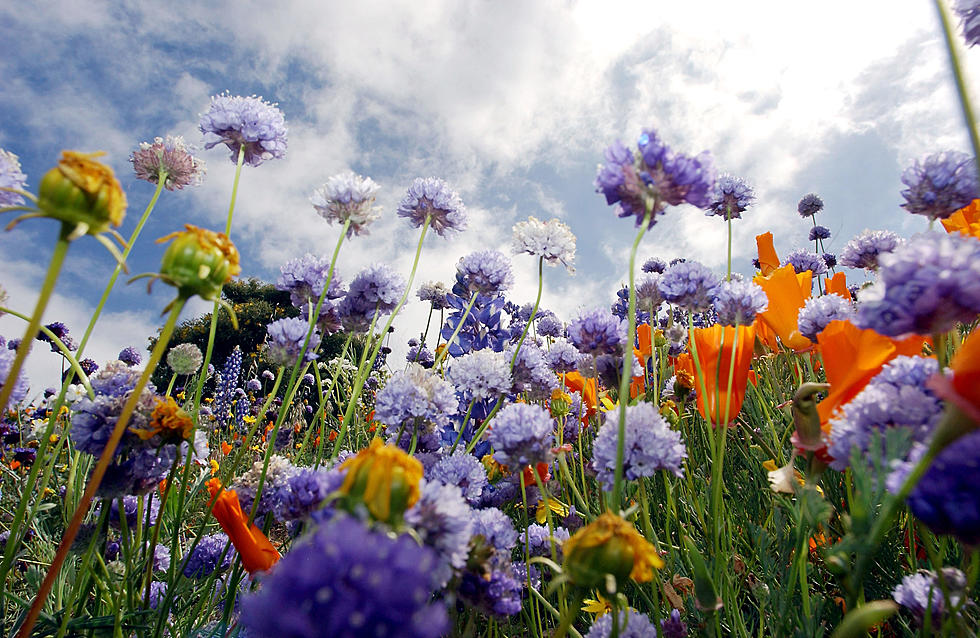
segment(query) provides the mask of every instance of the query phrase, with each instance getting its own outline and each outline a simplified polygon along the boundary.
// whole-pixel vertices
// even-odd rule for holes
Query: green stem
[[[111,435],[89,479],[85,490],[66,530],[53,560],[27,616],[17,635],[20,638],[28,638],[39,616],[45,601],[87,513],[90,505],[115,454],[117,448],[141,397],[143,390],[165,351],[175,327],[179,314],[186,302],[186,298],[178,297],[173,304],[172,309],[144,370],[137,382],[121,412]]]
[[[539,307],[543,289],[543,269],[544,257],[539,257],[538,270],[538,286],[536,300],[531,313],[520,338],[515,348],[511,363],[511,372],[513,370],[519,351],[525,339],[529,329],[533,322]]]
[[[974,155],[974,160],[979,174],[980,172],[980,134],[978,130],[965,80],[960,63],[955,40],[947,9],[943,0],[934,0],[942,27],[951,68],[953,73],[965,123],[969,133]]]
[[[81,383],[85,388],[87,393],[91,399],[95,398],[94,392],[87,376],[80,366],[76,357],[67,347],[62,340],[57,337],[50,329],[42,325],[38,330],[47,336],[69,363],[70,367],[79,378]],[[30,322],[30,317],[8,308],[0,307],[0,315],[8,314],[26,321]],[[51,409],[57,410],[61,406],[56,406]]]

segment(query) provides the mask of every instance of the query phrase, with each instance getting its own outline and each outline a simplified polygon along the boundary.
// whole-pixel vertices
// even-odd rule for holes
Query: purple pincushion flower
[[[796,273],[800,274],[808,270],[812,272],[813,276],[821,275],[827,273],[827,266],[822,257],[816,253],[812,253],[804,249],[799,249],[790,253],[784,260],[782,265],[792,265]]]
[[[728,174],[724,174],[718,178],[712,200],[708,207],[706,215],[716,215],[726,219],[741,218],[741,214],[755,199],[753,191],[742,179]]]
[[[880,255],[892,252],[902,243],[901,237],[891,231],[879,230],[865,230],[846,244],[840,255],[840,263],[845,266],[860,269],[877,270]]]
[[[26,189],[26,176],[22,171],[19,156],[0,148],[0,187],[22,190]],[[25,202],[24,198],[17,193],[5,190],[0,190],[0,208],[10,206],[22,206]]]
[[[827,239],[831,237],[831,232],[829,228],[822,226],[818,225],[811,228],[808,235],[809,241],[813,241]]]
[[[295,544],[264,580],[261,589],[244,597],[241,604],[241,622],[250,635],[259,638],[315,638],[321,636],[352,638],[359,636],[396,635],[412,638],[434,638],[444,635],[449,627],[447,611],[443,604],[431,601],[438,560],[433,550],[419,545],[407,534],[393,538],[383,532],[371,530],[355,519],[341,515],[320,526],[310,536]]]
[[[437,586],[442,587],[448,582],[454,570],[460,570],[465,566],[469,551],[469,544],[473,529],[472,510],[457,486],[423,479],[420,486],[421,495],[419,501],[405,512],[405,521],[415,529],[424,545],[436,551],[439,563],[435,568],[434,582]]]
[[[530,556],[550,556],[552,542],[554,542],[560,560],[562,544],[569,539],[570,535],[567,528],[555,526],[553,535],[549,530],[548,526],[532,523],[526,528],[523,540],[528,544]]]
[[[488,349],[483,349],[466,354],[453,360],[448,373],[449,378],[463,397],[472,400],[495,400],[509,391],[512,385],[512,379],[510,367],[510,361],[501,354]]]
[[[980,4],[975,0],[957,0],[952,7],[961,20],[961,24],[962,34],[967,44],[972,47],[980,42]]]
[[[660,277],[658,284],[661,294],[665,301],[686,310],[693,312],[702,312],[711,307],[720,279],[709,269],[696,261],[683,261],[670,266]]]
[[[648,616],[632,609],[620,610],[616,611],[618,615],[619,638],[657,638],[657,631]],[[612,614],[606,614],[597,618],[584,638],[610,638],[612,634]]]
[[[465,500],[474,506],[479,503],[484,488],[488,483],[485,467],[473,455],[461,452],[442,457],[430,468],[426,475],[429,480],[459,487]]]
[[[942,573],[943,584],[940,581],[940,577],[936,572],[921,570],[917,573],[906,575],[892,593],[893,600],[913,614],[919,626],[923,625],[927,612],[931,617],[931,624],[935,629],[941,625],[947,608],[947,601],[950,607],[957,607],[966,592],[967,580],[963,572],[955,568],[943,568]],[[948,602],[943,587],[949,594]]]
[[[145,524],[148,520],[151,526],[155,524],[159,515],[160,503],[158,498],[150,501],[145,501],[142,508],[138,507],[139,497],[132,495],[128,495],[121,498],[127,526],[129,530],[135,530],[138,519],[141,524]],[[121,529],[121,524],[119,506],[120,499],[113,499],[109,506],[109,524],[116,529]],[[149,520],[147,516],[147,506],[149,506]]]
[[[230,567],[235,555],[235,550],[226,534],[220,532],[202,537],[192,552],[184,558],[182,573],[189,578],[202,579],[211,575],[216,569],[224,570]]]
[[[582,355],[577,348],[565,339],[556,339],[551,345],[546,354],[548,364],[553,372],[558,373],[567,373],[576,370]]]
[[[397,212],[398,216],[407,218],[417,227],[421,227],[428,218],[431,228],[442,237],[451,232],[459,232],[465,229],[467,224],[466,210],[456,191],[450,188],[446,182],[433,176],[429,178],[416,178],[399,204]]]
[[[623,472],[626,479],[631,480],[646,476],[651,476],[658,470],[666,470],[681,477],[683,460],[687,455],[679,432],[673,431],[659,413],[648,402],[627,407],[624,449]],[[619,410],[611,410],[606,415],[606,421],[600,428],[595,440],[593,464],[598,474],[596,479],[608,490],[612,490],[616,463],[619,423]]]
[[[375,405],[375,418],[388,426],[390,433],[406,427],[409,437],[416,426],[421,426],[422,430],[430,432],[448,425],[450,416],[456,413],[458,405],[453,386],[439,376],[417,364],[409,363],[405,370],[396,372],[378,393]]]
[[[901,192],[906,201],[902,205],[909,213],[927,216],[930,220],[945,219],[980,196],[976,166],[973,158],[963,153],[952,151],[932,154],[916,162],[903,173],[902,182],[908,187]]]
[[[646,260],[641,267],[642,271],[646,273],[654,273],[659,274],[664,272],[668,266],[666,262],[656,257],[653,257]]]
[[[611,354],[620,352],[624,346],[626,339],[625,324],[612,314],[610,310],[603,308],[597,308],[590,311],[586,311],[570,323],[567,330],[569,341],[583,354],[592,355]]]
[[[525,582],[518,577],[514,564],[510,560],[497,556],[478,572],[468,568],[462,575],[458,588],[459,596],[466,604],[487,615],[502,617],[514,615],[522,611],[521,598]]]
[[[513,360],[513,381],[512,392],[517,393],[526,393],[530,399],[538,400],[547,398],[558,385],[557,379],[548,362],[546,353],[529,341],[525,341],[514,357],[514,345],[505,351],[507,360]]]
[[[119,352],[117,359],[132,367],[141,364],[142,358],[138,350],[133,347],[128,347]]]
[[[717,293],[713,305],[719,324],[728,326],[752,324],[757,313],[765,311],[768,306],[768,299],[764,290],[758,285],[752,282],[731,280],[721,282],[717,289]]]
[[[516,471],[541,462],[550,462],[553,457],[552,448],[554,444],[554,423],[547,410],[537,405],[530,404],[512,403],[503,408],[492,420],[488,439],[494,449],[494,458],[500,463]]]
[[[509,288],[514,283],[510,262],[501,252],[492,249],[474,252],[461,258],[456,265],[457,279],[469,292],[487,295],[495,295]]]
[[[280,267],[280,276],[275,285],[276,289],[289,293],[291,303],[296,307],[304,311],[311,304],[316,304],[323,292],[323,288],[329,274],[330,266],[330,260],[324,257],[319,257],[308,253],[302,257],[290,260]],[[324,299],[336,299],[343,296],[342,283],[335,269]]]
[[[166,138],[156,137],[152,144],[144,142],[140,143],[139,149],[133,152],[130,157],[137,178],[155,184],[159,183],[160,178],[164,177],[164,187],[169,191],[180,190],[188,186],[196,186],[202,183],[206,170],[204,160],[194,156],[186,145],[182,136],[167,136]]]
[[[381,188],[373,180],[349,171],[332,176],[310,196],[310,200],[318,214],[329,222],[335,222],[341,225],[350,222],[347,232],[348,238],[354,235],[367,234],[367,227],[380,216],[380,207],[373,206],[377,191]]]
[[[812,217],[823,209],[824,204],[821,198],[815,194],[811,193],[804,196],[798,203],[798,212],[802,218]]]
[[[966,545],[980,545],[980,492],[976,487],[977,476],[980,476],[980,430],[975,430],[950,444],[939,453],[921,479],[912,490],[908,498],[908,505],[913,514],[936,534],[948,534],[956,537]]]
[[[498,508],[492,507],[487,509],[473,510],[473,517],[474,526],[472,532],[474,536],[478,535],[483,537],[484,541],[487,545],[500,551],[509,553],[516,545],[518,536],[511,518]]]
[[[563,264],[569,272],[575,273],[574,264],[576,245],[576,238],[567,225],[555,218],[544,223],[531,215],[527,221],[516,223],[513,229],[512,248],[515,254],[525,253],[542,258],[550,265]]]
[[[418,297],[420,301],[430,303],[433,309],[442,310],[451,308],[447,298],[449,291],[442,282],[428,282],[421,285],[417,292]]]
[[[287,131],[283,114],[276,105],[267,103],[258,96],[246,97],[222,94],[212,97],[208,112],[201,115],[199,127],[205,138],[205,148],[209,149],[223,143],[231,150],[230,159],[237,164],[239,152],[244,151],[243,161],[250,166],[259,166],[263,161],[284,157],[287,143]]]
[[[267,360],[277,366],[292,367],[299,358],[309,330],[309,324],[304,320],[297,317],[276,320],[267,326],[267,338],[265,343]],[[315,328],[309,340],[303,361],[313,361],[316,357],[316,351],[320,343],[320,334]]]
[[[376,264],[363,269],[351,282],[347,293],[340,303],[338,309],[342,321],[347,328],[358,331],[366,331],[376,316],[390,313],[396,308],[405,288],[405,281],[390,267],[384,264]]]
[[[798,312],[798,327],[800,334],[813,341],[817,341],[817,334],[823,331],[830,322],[837,320],[853,320],[855,313],[853,302],[836,294],[830,294],[818,297],[812,297],[806,300],[803,307]]]
[[[562,336],[564,332],[564,324],[555,314],[539,314],[537,321],[537,334],[544,337],[548,337],[557,338]]]

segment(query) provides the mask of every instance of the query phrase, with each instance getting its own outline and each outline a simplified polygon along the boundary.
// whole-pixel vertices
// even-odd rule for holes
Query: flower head
[[[366,331],[376,316],[390,313],[396,308],[405,288],[405,283],[399,274],[385,264],[375,264],[364,269],[351,281],[347,295],[341,300],[338,310],[345,327],[356,330]]]
[[[118,354],[117,358],[128,365],[133,366],[139,365],[142,360],[139,350],[133,347],[126,347]]]
[[[126,197],[111,168],[95,160],[105,153],[83,153],[72,151],[63,151],[57,167],[50,170],[42,178],[39,187],[38,207],[45,215],[73,226],[78,234],[88,233],[94,235],[107,231],[110,226],[120,227],[127,205]]]
[[[168,353],[167,358],[167,365],[177,374],[189,375],[197,372],[203,362],[203,356],[198,346],[192,343],[182,343],[171,348]]]
[[[686,261],[675,264],[667,269],[661,276],[658,282],[658,286],[664,300],[681,308],[694,312],[701,312],[711,307],[720,279],[706,267],[696,261]]]
[[[202,182],[206,172],[205,161],[192,155],[181,136],[168,136],[166,138],[156,137],[153,143],[141,142],[138,150],[134,151],[129,158],[137,178],[155,184],[159,183],[160,178],[164,178],[164,187],[169,191],[180,190],[187,186],[197,186]]]
[[[435,567],[437,574],[433,577],[437,586],[445,586],[452,574],[453,570],[460,570],[465,566],[469,553],[469,544],[473,529],[472,510],[462,495],[459,487],[435,481],[429,482],[423,479],[420,500],[405,513],[405,519],[418,533],[424,545],[436,550],[439,565]]]
[[[450,291],[440,282],[428,282],[420,285],[417,294],[420,301],[430,303],[432,308],[442,310],[447,309],[451,306],[446,298]]]
[[[759,314],[758,318],[766,324],[769,329],[777,335],[784,345],[797,351],[804,351],[812,346],[812,342],[800,333],[798,327],[798,313],[811,294],[812,282],[812,270],[797,274],[791,264],[777,268],[767,276],[758,275],[752,280],[762,287],[767,296],[769,304],[767,309]]]
[[[467,224],[466,210],[456,191],[450,188],[446,182],[437,178],[416,178],[401,201],[397,211],[398,216],[407,218],[417,227],[421,227],[428,218],[432,229],[442,237],[451,232],[458,232],[464,230]]]
[[[961,24],[962,34],[968,45],[972,47],[980,42],[980,5],[974,0],[957,0],[953,5],[953,9],[960,18]]]
[[[629,577],[638,582],[650,582],[653,577],[653,568],[661,568],[664,564],[653,545],[642,536],[632,525],[608,510],[588,525],[580,529],[564,543],[564,568],[573,584],[586,588],[604,586],[606,574],[613,575],[619,583]]]
[[[908,187],[901,192],[906,202],[901,206],[911,213],[923,215],[931,219],[945,219],[980,196],[980,191],[974,159],[963,153],[950,151],[942,153],[931,154],[916,162],[903,173],[902,182]]]
[[[26,186],[26,176],[22,171],[19,156],[0,148],[0,187],[20,190],[24,190]],[[0,189],[0,208],[8,206],[19,206],[25,203],[23,197],[16,193]]]
[[[165,252],[161,266],[160,273],[164,280],[176,287],[180,295],[187,297],[197,295],[204,299],[213,301],[219,299],[222,286],[240,273],[239,254],[235,246],[226,235],[191,225],[185,223],[185,230],[172,233],[157,240],[157,244],[173,240]]]
[[[642,271],[646,273],[663,273],[669,265],[661,259],[653,257],[646,260],[641,267]]]
[[[16,405],[25,399],[29,390],[29,384],[27,378],[22,369],[15,380],[9,377],[11,367],[15,358],[15,352],[5,349],[0,349],[0,389],[7,383],[12,383],[14,387],[7,406],[0,406],[0,413],[4,413],[8,406]]]
[[[965,574],[956,568],[943,568],[942,573],[943,584],[940,580],[940,576],[935,572],[923,570],[917,573],[906,575],[892,593],[895,601],[914,615],[919,625],[923,625],[925,614],[930,613],[933,628],[940,626],[946,610],[946,598],[944,587],[949,593],[949,606],[957,606],[966,593],[967,580]]]
[[[657,638],[657,630],[647,615],[628,608],[618,610],[618,637],[623,638]],[[584,638],[608,638],[612,637],[613,618],[611,614],[605,614],[596,619]]]
[[[597,355],[617,353],[621,351],[626,341],[625,326],[611,311],[604,308],[597,308],[590,311],[586,311],[570,323],[568,327],[568,340],[583,354]]]
[[[318,214],[329,222],[335,222],[342,225],[349,220],[350,224],[346,236],[367,234],[367,227],[380,216],[381,208],[373,206],[376,194],[381,187],[368,177],[363,177],[347,170],[347,172],[329,177],[324,185],[314,191],[310,200]]]
[[[453,360],[448,372],[448,377],[460,393],[466,398],[480,401],[489,399],[495,400],[509,391],[512,385],[510,362],[501,354],[488,349],[482,349],[465,354]]]
[[[812,217],[823,209],[824,205],[822,199],[815,194],[811,193],[804,196],[798,203],[798,212],[802,218]]]
[[[827,273],[827,267],[826,263],[820,255],[808,251],[804,249],[792,251],[784,260],[783,265],[792,265],[796,273],[799,274],[809,270],[815,276]]]
[[[624,445],[623,474],[628,481],[654,475],[657,470],[666,470],[677,476],[683,476],[682,463],[687,454],[679,432],[671,430],[661,415],[648,402],[627,407]],[[612,490],[617,457],[617,444],[619,428],[619,410],[612,410],[607,413],[606,422],[601,426],[595,439],[593,464],[597,472],[597,478],[605,490]]]
[[[959,232],[966,235],[971,235],[976,238],[980,239],[980,199],[975,199],[969,205],[954,212],[950,217],[943,219],[941,223],[948,233]]]
[[[763,288],[754,282],[730,280],[732,281],[722,281],[718,288],[713,304],[719,324],[731,326],[736,325],[751,325],[758,313],[764,311],[768,308],[768,299]]]
[[[388,426],[390,431],[396,431],[405,426],[410,439],[416,424],[422,429],[431,432],[448,425],[450,416],[456,413],[458,405],[453,386],[439,376],[417,364],[410,364],[403,370],[395,373],[378,393],[375,406],[375,418]]]
[[[915,516],[937,534],[948,534],[954,536],[967,545],[980,545],[980,492],[976,488],[976,478],[980,469],[980,429],[976,429],[946,446],[937,456],[921,479],[912,490],[908,498],[908,506]]]
[[[513,278],[510,262],[503,254],[498,251],[492,249],[473,252],[461,258],[456,265],[457,279],[470,293],[476,292],[485,295],[495,295],[509,288],[513,283]]]
[[[755,329],[753,325],[723,326],[717,324],[707,328],[695,328],[689,332],[694,343],[691,351],[695,352],[704,376],[704,384],[696,384],[698,410],[704,418],[714,425],[725,426],[732,422],[740,412],[747,387],[747,378],[752,358],[755,339]]]
[[[548,412],[539,406],[530,404],[512,403],[501,409],[491,422],[489,440],[495,451],[494,458],[500,463],[516,470],[541,462],[549,462],[553,459],[551,450],[554,444],[554,423]]]
[[[291,304],[304,311],[310,303],[315,305],[323,292],[323,288],[330,273],[330,259],[308,253],[302,257],[290,260],[280,267],[280,276],[275,285],[277,289],[289,293]],[[340,298],[344,294],[341,281],[335,269],[328,289],[324,298],[328,300]]]
[[[200,579],[210,576],[216,569],[224,570],[230,567],[236,554],[235,550],[226,534],[220,532],[201,537],[193,551],[185,556],[182,571],[185,577]]]
[[[745,183],[743,179],[724,173],[716,182],[713,198],[708,207],[706,215],[716,215],[728,219],[740,218],[742,214],[755,198],[752,188]]]
[[[828,294],[823,296],[807,299],[798,314],[798,332],[811,341],[816,341],[818,335],[833,320],[852,320],[855,315],[854,306],[850,300],[836,294]]]
[[[223,142],[231,151],[230,160],[237,163],[240,152],[244,152],[243,162],[251,166],[258,166],[265,160],[284,158],[287,144],[287,131],[283,114],[275,104],[271,104],[256,96],[247,97],[222,94],[212,97],[208,111],[200,116],[199,128],[205,137],[205,148],[209,149]]]
[[[827,239],[831,237],[831,231],[826,227],[818,225],[810,228],[808,237],[809,241],[813,241]]]
[[[454,454],[441,457],[428,471],[428,479],[448,485],[457,486],[468,503],[475,505],[479,503],[483,490],[488,484],[486,469],[473,455],[462,452],[458,452]]]
[[[405,510],[415,504],[420,498],[419,482],[424,474],[421,463],[395,446],[384,445],[380,438],[374,438],[368,448],[363,449],[355,456],[345,461],[341,466],[347,473],[339,492],[356,502],[362,502],[376,520],[389,522],[401,517]]]
[[[268,324],[267,329],[267,337],[265,342],[266,356],[270,363],[279,366],[291,367],[297,362],[309,331],[309,326],[308,322],[298,317],[279,319]],[[311,334],[304,357],[304,361],[313,361],[316,357],[316,351],[320,343],[320,334],[315,328]]]
[[[515,254],[525,253],[542,258],[551,265],[562,264],[573,274],[576,245],[576,238],[567,225],[555,218],[544,223],[531,215],[527,221],[516,223],[513,229],[512,249]]]
[[[877,230],[865,230],[847,243],[840,255],[840,263],[846,267],[867,269],[873,271],[877,270],[880,255],[892,252],[902,243],[901,237],[891,231]]]

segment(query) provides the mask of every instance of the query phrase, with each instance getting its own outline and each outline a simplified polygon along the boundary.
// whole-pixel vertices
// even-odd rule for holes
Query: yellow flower
[[[544,500],[540,501],[537,506],[536,513],[536,519],[539,524],[544,524],[547,519],[547,509],[550,508],[553,513],[563,517],[568,514],[568,506],[553,498],[549,498],[546,505]]]
[[[419,483],[423,475],[423,467],[419,461],[393,445],[384,445],[380,438],[374,438],[368,448],[360,451],[356,456],[345,461],[340,467],[348,471],[339,491],[353,500],[362,502],[376,520],[387,522],[397,521],[405,511],[420,499]]]
[[[488,454],[481,458],[481,461],[487,473],[488,480],[493,481],[508,474],[507,468],[494,459],[493,455]]]
[[[637,532],[634,526],[608,510],[590,524],[582,528],[564,543],[564,569],[569,575],[571,582],[581,587],[597,587],[603,584],[607,575],[613,575],[619,582],[629,577],[638,582],[649,582],[653,576],[653,568],[661,568],[664,564],[653,545]]]
[[[172,397],[167,397],[163,400],[158,400],[146,428],[129,428],[143,440],[148,440],[159,434],[164,440],[186,440],[190,438],[194,427],[193,421],[188,413],[178,406]]]
[[[595,591],[596,599],[585,599],[581,610],[593,614],[595,620],[596,619],[608,613],[612,610],[612,604],[597,590]]]
[[[63,151],[58,165],[43,176],[39,188],[38,208],[46,215],[75,227],[74,238],[86,234],[96,235],[109,230],[109,226],[121,226],[127,205],[125,195],[111,168],[93,159],[104,155],[104,152],[84,153],[73,151]]]

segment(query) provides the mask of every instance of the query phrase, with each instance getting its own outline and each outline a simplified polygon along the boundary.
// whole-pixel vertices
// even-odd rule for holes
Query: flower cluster
[[[679,432],[671,430],[661,415],[648,402],[627,407],[624,444],[623,475],[629,480],[652,475],[658,470],[666,470],[677,476],[682,476],[682,463],[687,454]],[[606,490],[612,490],[617,458],[617,446],[619,427],[619,410],[608,411],[605,424],[600,428],[595,440],[593,465],[598,474],[597,478]]]
[[[908,187],[901,192],[906,201],[902,205],[908,212],[925,216],[932,220],[946,218],[980,196],[980,185],[974,159],[966,154],[958,152],[946,152],[929,155],[916,162],[903,173],[902,182]]]
[[[724,174],[717,179],[713,198],[707,209],[706,215],[716,215],[726,219],[741,218],[741,213],[745,211],[755,198],[753,190],[742,179],[729,174]]]
[[[549,462],[552,458],[552,447],[554,443],[554,423],[547,411],[536,405],[513,403],[503,408],[493,420],[489,436],[489,440],[495,451],[494,457],[498,462],[515,470],[541,462]]]
[[[231,151],[230,160],[237,163],[240,152],[244,154],[243,162],[251,166],[259,166],[265,160],[284,158],[287,142],[287,131],[283,114],[276,105],[268,103],[256,96],[246,97],[223,94],[212,97],[208,111],[201,115],[199,127],[205,138],[205,148],[209,149],[219,144],[225,144]]]
[[[880,255],[892,252],[901,244],[900,236],[890,231],[876,230],[865,230],[846,244],[840,255],[840,263],[847,267],[860,269],[877,270]]]
[[[658,282],[659,289],[664,300],[679,307],[692,312],[701,312],[711,308],[716,289],[720,282],[717,276],[709,269],[698,262],[690,261],[685,261],[670,266],[661,276]]]
[[[26,182],[26,176],[22,171],[18,156],[10,152],[0,148],[0,188],[24,190]],[[0,208],[10,206],[20,206],[24,204],[24,198],[17,193],[6,190],[0,190]]]
[[[153,144],[142,142],[138,150],[134,151],[129,158],[137,178],[157,185],[162,178],[165,189],[170,191],[181,190],[186,187],[199,185],[203,180],[206,172],[205,161],[192,155],[181,136],[169,136],[165,138],[156,137]]]
[[[441,236],[465,230],[467,223],[466,210],[458,194],[441,179],[432,177],[428,178],[416,178],[399,204],[397,211],[398,216],[407,218],[417,227],[421,227],[427,219],[431,228]]]
[[[325,219],[342,225],[349,221],[347,236],[367,234],[367,227],[380,216],[381,208],[373,206],[377,191],[381,188],[372,180],[349,171],[331,177],[311,195],[310,200],[318,214]]]
[[[532,216],[526,221],[517,223],[513,228],[512,249],[515,254],[525,253],[542,258],[551,265],[560,263],[566,267],[568,271],[574,273],[574,264],[576,245],[576,238],[567,225],[557,219],[543,222]]]

